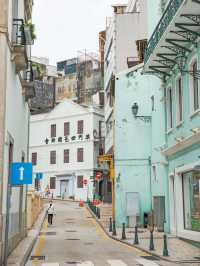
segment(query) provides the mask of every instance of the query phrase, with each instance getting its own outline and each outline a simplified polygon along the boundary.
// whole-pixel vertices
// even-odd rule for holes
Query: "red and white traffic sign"
[[[88,184],[88,180],[86,179],[84,179],[83,182],[84,185],[87,185]]]

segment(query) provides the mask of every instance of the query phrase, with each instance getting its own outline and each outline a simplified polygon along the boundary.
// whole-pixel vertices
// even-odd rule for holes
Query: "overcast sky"
[[[111,5],[117,3],[127,3],[129,0],[34,0],[33,21],[36,25],[36,31],[37,39],[33,48],[32,54],[35,56],[41,56],[50,58],[50,64],[54,64],[58,61],[77,56],[77,51],[86,49],[90,51],[98,51],[98,32],[105,29],[106,17],[112,15],[112,10]]]

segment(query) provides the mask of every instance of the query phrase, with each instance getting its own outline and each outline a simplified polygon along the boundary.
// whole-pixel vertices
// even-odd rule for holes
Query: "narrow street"
[[[114,266],[123,266],[142,265],[147,266],[170,265],[174,265],[158,261],[155,262],[144,259],[147,254],[136,249],[117,242],[107,237],[103,231],[85,208],[80,208],[77,203],[69,202],[56,202],[54,206],[56,210],[56,216],[52,226],[47,226],[47,220],[45,220],[44,224],[39,237],[33,249],[26,266],[38,265],[45,266],[64,266],[68,265],[103,266],[109,265]],[[36,259],[35,255],[40,257],[40,259]]]

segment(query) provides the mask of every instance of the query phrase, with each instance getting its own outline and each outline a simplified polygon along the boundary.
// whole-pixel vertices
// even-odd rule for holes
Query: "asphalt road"
[[[56,214],[52,226],[48,226],[46,219],[45,221],[39,237],[33,249],[30,257],[25,266],[31,266],[35,265],[42,266],[65,266],[69,265],[96,266],[156,266],[173,266],[174,264],[161,261],[151,261],[146,258],[147,254],[133,247],[130,247],[124,244],[111,239],[106,235],[89,213],[86,208],[80,208],[77,203],[56,201],[54,204],[56,210]]]

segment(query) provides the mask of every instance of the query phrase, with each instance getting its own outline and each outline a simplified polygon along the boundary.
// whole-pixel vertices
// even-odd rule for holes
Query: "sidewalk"
[[[36,241],[40,231],[46,215],[46,209],[44,205],[44,208],[40,214],[37,220],[32,229],[28,231],[28,234],[26,238],[21,241],[17,247],[11,254],[8,258],[7,265],[8,266],[24,266]]]
[[[150,254],[151,255],[159,257],[164,260],[171,262],[186,263],[192,265],[200,266],[200,248],[194,246],[172,235],[167,235],[167,239],[169,256],[165,257],[163,255],[163,237],[164,233],[154,232],[154,246],[155,250],[151,251],[149,250],[150,240],[150,233],[148,229],[138,228],[138,233],[139,245],[134,245],[136,247]],[[97,219],[96,217],[89,208],[87,208],[102,228],[106,233],[108,235],[112,238],[119,241],[123,242],[129,245],[133,245],[134,239],[135,232],[134,228],[126,228],[126,240],[122,240],[122,228],[116,228],[117,236],[113,236],[109,231],[109,228],[104,226],[105,222],[102,223],[101,220]]]

